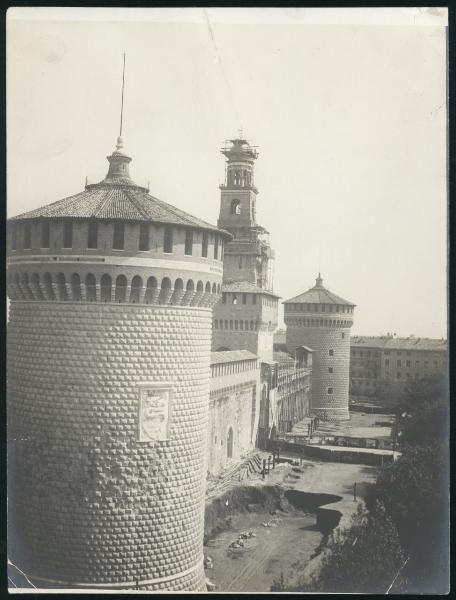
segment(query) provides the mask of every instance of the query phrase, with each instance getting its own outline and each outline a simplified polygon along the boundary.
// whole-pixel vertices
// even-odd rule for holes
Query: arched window
[[[116,278],[115,293],[115,301],[120,303],[121,302],[125,302],[126,300],[127,279],[125,275],[120,275]]]
[[[62,272],[57,275],[57,284],[58,296],[59,300],[68,300],[68,297],[66,287],[66,281],[65,276]]]
[[[240,215],[241,211],[241,204],[240,200],[236,199],[233,199],[231,202],[231,214],[236,215]]]
[[[197,292],[203,292],[204,290],[204,285],[202,281],[200,281],[202,280],[198,281],[197,286]]]
[[[157,281],[155,277],[152,276],[148,278],[146,286],[146,291],[144,301],[145,299],[145,303],[152,303],[153,297],[156,291],[157,287]]]
[[[101,279],[101,301],[104,302],[111,302],[112,298],[112,281],[110,275],[106,274],[104,274]]]
[[[207,282],[205,287],[205,291],[206,293],[210,293],[211,291],[211,287],[210,282]]]
[[[161,289],[159,299],[159,304],[163,304],[168,301],[169,290],[171,289],[171,281],[168,277],[164,277],[161,283]]]
[[[130,298],[130,302],[133,303],[139,303],[140,299],[140,294],[142,287],[142,279],[139,275],[135,275],[132,280],[131,287]]]
[[[92,274],[88,274],[85,281],[86,285],[86,293],[87,301],[96,301],[96,280],[94,275]]]
[[[72,299],[75,301],[81,301],[82,296],[81,298],[80,278],[79,274],[75,273],[73,273],[70,280],[71,290]]]
[[[216,294],[217,292],[217,285],[214,283],[212,286],[212,294]]]
[[[194,289],[194,284],[193,280],[189,279],[186,285],[186,290],[189,291],[193,291]]]
[[[230,459],[233,457],[233,430],[231,426],[228,431],[227,440],[227,458]]]
[[[31,278],[31,283],[33,292],[35,299],[42,300],[44,299],[40,286],[40,279],[38,273],[34,273]]]
[[[177,304],[182,298],[182,294],[184,285],[182,279],[179,278],[175,281],[174,286],[174,291],[172,300],[173,304]]]
[[[52,285],[52,277],[50,273],[48,272],[49,273],[45,273],[43,280],[46,292],[47,298],[50,299],[55,300],[55,296]],[[23,274],[27,277],[27,285],[28,283],[28,278],[27,274]]]

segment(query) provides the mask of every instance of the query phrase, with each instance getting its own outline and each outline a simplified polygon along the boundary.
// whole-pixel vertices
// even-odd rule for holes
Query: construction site
[[[380,465],[396,460],[394,419],[392,415],[359,413],[352,413],[350,421],[334,423],[320,422],[309,436],[307,426],[315,427],[315,421],[303,420],[288,434],[280,436],[271,447],[271,452],[255,451],[238,464],[227,469],[218,476],[209,478],[207,484],[205,518],[204,561],[208,590],[218,592],[234,592],[273,591],[275,583],[281,579],[307,581],[317,573],[329,534],[336,528],[348,528],[352,516],[363,502],[367,485],[374,482]]]

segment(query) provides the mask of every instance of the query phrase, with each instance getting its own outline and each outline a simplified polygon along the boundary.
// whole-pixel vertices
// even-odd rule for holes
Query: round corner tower
[[[81,193],[8,220],[8,294],[11,303],[8,330],[8,400],[10,557],[38,587],[134,588],[151,590],[204,591],[203,540],[212,309],[221,296],[223,244],[231,235],[149,195],[148,190],[135,184],[129,176],[130,157],[123,153],[121,137],[115,150],[108,158],[110,171],[102,182],[86,186]]]
[[[313,349],[312,399],[311,408],[313,414],[325,420],[349,420],[349,376],[350,354],[350,330],[353,323],[354,304],[335,295],[323,286],[323,281],[319,274],[316,280],[316,285],[304,293],[284,302],[284,318],[287,329],[286,336],[287,349],[293,353],[297,347],[304,345]]]

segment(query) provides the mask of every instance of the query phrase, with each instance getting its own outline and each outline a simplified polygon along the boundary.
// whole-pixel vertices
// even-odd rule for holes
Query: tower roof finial
[[[323,280],[321,276],[320,272],[319,270],[316,280],[316,286],[314,287],[323,287]]]
[[[125,65],[126,55],[124,51],[123,56],[123,63],[122,84],[121,101],[120,122],[119,137],[118,137],[116,146],[117,150],[121,150],[123,147],[122,131],[123,127],[123,115],[124,95],[125,73]]]

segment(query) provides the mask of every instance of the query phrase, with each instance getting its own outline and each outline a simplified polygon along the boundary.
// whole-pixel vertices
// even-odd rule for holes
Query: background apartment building
[[[420,379],[434,373],[442,373],[446,370],[447,362],[447,341],[443,339],[435,339],[414,337],[402,338],[389,335],[380,337],[362,336],[355,336],[351,338],[350,383],[350,395],[352,399],[382,399],[387,401],[390,394],[394,398],[403,391],[408,381],[412,379]]]

